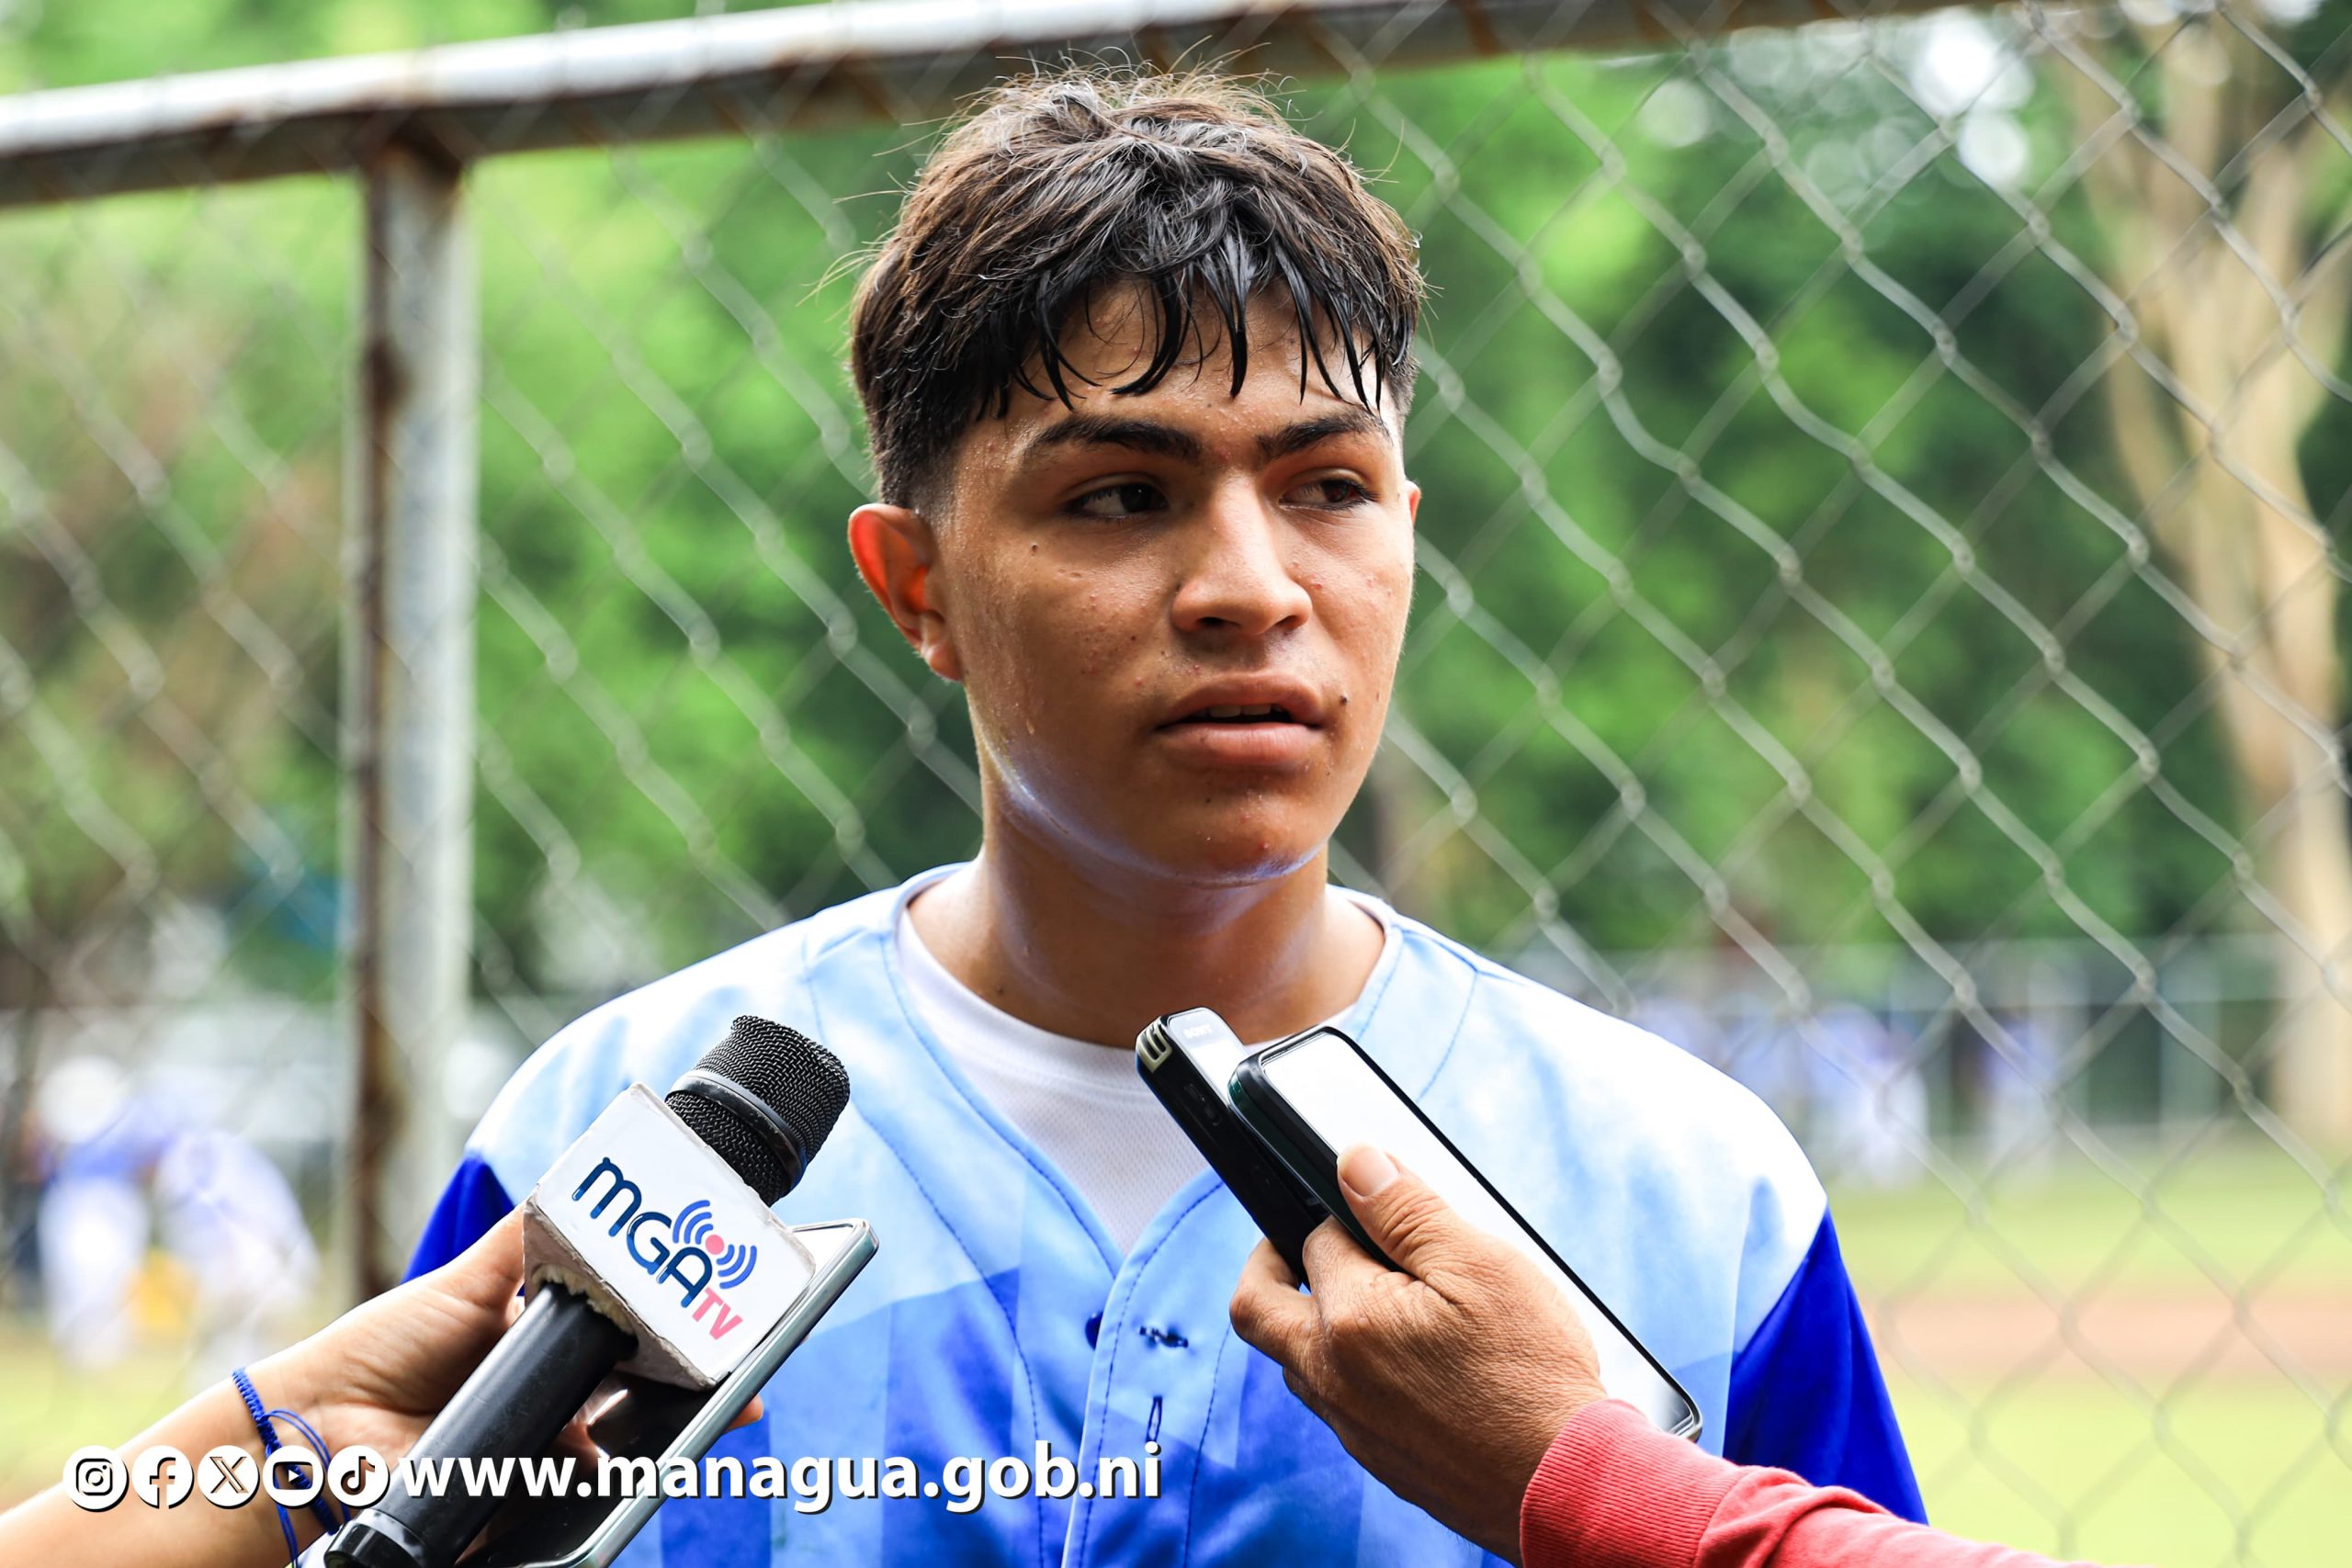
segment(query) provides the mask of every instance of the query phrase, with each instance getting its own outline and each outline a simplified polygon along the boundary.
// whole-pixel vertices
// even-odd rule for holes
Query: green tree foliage
[[[2034,194],[2072,149],[2066,114],[2040,92],[2003,111],[2025,160],[2000,183],[1973,173],[1916,98],[1916,28],[1745,38],[1696,58],[1505,62],[1295,87],[1295,114],[1376,174],[1418,231],[1436,292],[1408,464],[1423,487],[1422,562],[1395,751],[1342,846],[1422,915],[1498,949],[1566,933],[1602,949],[1711,941],[1726,923],[1790,940],[1859,942],[2113,929],[2141,937],[2206,920],[2235,807],[2182,619],[2135,547],[2091,375],[2111,325],[2051,246],[2096,256],[2100,235],[2070,182]],[[472,207],[484,264],[478,944],[492,984],[542,982],[561,909],[619,911],[625,967],[669,965],[975,846],[974,788],[960,701],[919,667],[859,587],[840,536],[866,470],[842,359],[848,279],[835,265],[880,233],[929,131],[883,126],[861,132],[515,158],[477,171]],[[39,554],[36,513],[86,498],[105,593],[132,624],[156,629],[222,610],[202,580],[144,537],[160,510],[83,434],[56,358],[73,358],[133,424],[159,395],[74,308],[88,255],[137,276],[141,341],[212,344],[201,383],[286,457],[277,490],[213,456],[202,425],[170,471],[169,503],[231,544],[250,537],[262,494],[298,493],[307,552],[241,562],[228,579],[304,660],[276,739],[234,753],[240,787],[313,874],[333,870],[333,739],[298,716],[332,713],[335,437],[322,422],[343,378],[358,213],[345,192],[300,186],[2,217],[0,436],[27,469],[0,538],[12,574]],[[0,81],[60,84],[447,39],[458,14],[393,4],[150,6],[50,6],[0,51]],[[156,715],[133,696],[94,704],[87,682],[134,690],[85,614],[48,617],[0,592],[23,675],[0,708],[33,692],[101,762],[85,785],[148,838],[216,847],[186,871],[187,894],[232,904],[269,884],[221,811],[187,812],[189,763],[149,761]],[[46,790],[41,756],[0,739],[0,794]],[[67,839],[21,814],[0,821],[15,855],[36,865]],[[465,9],[483,34],[548,26],[537,6]],[[2323,510],[2342,498],[2343,465],[2312,462]],[[164,780],[153,807],[125,805],[130,774]],[[284,946],[258,919],[245,940],[256,964]],[[2312,449],[2345,450],[2342,405]],[[578,20],[634,20],[652,8],[597,6]]]

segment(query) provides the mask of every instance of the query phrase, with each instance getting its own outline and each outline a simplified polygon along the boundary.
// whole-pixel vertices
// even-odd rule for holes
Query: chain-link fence
[[[67,1447],[123,1432],[237,1326],[199,1256],[148,1249],[146,1218],[72,1209],[72,1171],[147,1172],[161,1239],[202,1185],[167,1146],[205,1128],[260,1148],[366,1279],[396,1262],[453,1142],[522,1052],[596,1000],[754,932],[974,848],[978,791],[960,702],[902,652],[839,542],[870,475],[842,367],[850,272],[960,93],[1069,47],[1273,69],[1300,127],[1348,151],[1419,232],[1435,293],[1408,440],[1422,570],[1388,742],[1339,843],[1341,877],[1717,1061],[1779,1107],[1824,1169],[1937,1518],[2039,1549],[2169,1563],[2352,1562],[2352,1240],[2344,1162],[2352,1127],[2352,853],[2340,747],[2339,534],[2352,494],[2345,310],[2352,296],[2352,5],[2302,0],[1804,18],[1821,6],[1036,4],[835,6],[0,100],[0,1008],[8,1268],[0,1495],[42,1484]],[[6,61],[38,87],[91,58],[61,18],[0,10]]]

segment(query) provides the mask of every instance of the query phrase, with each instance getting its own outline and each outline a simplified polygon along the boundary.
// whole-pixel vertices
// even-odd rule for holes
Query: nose
[[[1171,613],[1179,630],[1187,633],[1229,631],[1241,637],[1261,637],[1305,624],[1310,615],[1311,596],[1283,558],[1284,526],[1249,484],[1223,486],[1190,534],[1193,547],[1186,557]]]

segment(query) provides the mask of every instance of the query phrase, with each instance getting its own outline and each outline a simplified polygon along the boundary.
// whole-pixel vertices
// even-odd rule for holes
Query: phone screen
[[[1544,1270],[1564,1293],[1594,1341],[1607,1393],[1638,1407],[1659,1429],[1682,1436],[1696,1430],[1699,1417],[1687,1396],[1463,1160],[1452,1151],[1408,1099],[1389,1085],[1353,1044],[1337,1033],[1318,1032],[1288,1047],[1270,1049],[1257,1059],[1263,1079],[1334,1154],[1360,1142],[1378,1145],[1400,1159],[1468,1222],[1509,1242]]]

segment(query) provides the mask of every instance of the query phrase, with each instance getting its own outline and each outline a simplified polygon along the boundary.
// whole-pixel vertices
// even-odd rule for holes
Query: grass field
[[[69,1375],[57,1366],[35,1325],[0,1319],[0,1503],[10,1503],[56,1482],[66,1455],[92,1442],[117,1443],[130,1438],[193,1391],[183,1386],[186,1361],[175,1349],[151,1351],[96,1375]]]
[[[2352,1568],[2352,1222],[2343,1172],[2326,1188],[2274,1151],[2235,1147],[2206,1152],[2158,1179],[2149,1202],[2135,1195],[2161,1162],[2151,1155],[2121,1173],[2082,1165],[2004,1173],[1965,1201],[1939,1181],[1896,1192],[1838,1192],[1834,1199],[1839,1227],[1936,1522],[1963,1534],[2097,1562],[2193,1568],[2240,1563],[2276,1568]],[[183,1360],[167,1348],[92,1380],[61,1375],[35,1334],[0,1321],[0,1500],[48,1484],[74,1447],[126,1437],[183,1396]]]
[[[1961,1534],[2089,1562],[2199,1568],[2212,1564],[2257,1563],[2276,1568],[2344,1568],[2352,1562],[2352,1443],[2340,1391],[2332,1419],[2326,1410],[2285,1384],[2221,1383],[2175,1393],[2158,1410],[2112,1390],[2066,1380],[2005,1394],[1979,1384],[1933,1389],[1899,1372],[1893,1377],[1895,1399],[1935,1523]]]
[[[2352,1568],[2352,1224],[2343,1171],[2326,1187],[2274,1149],[2236,1146],[2207,1151],[2172,1168],[2152,1155],[2118,1172],[2082,1165],[2003,1174],[1966,1201],[1940,1183],[1896,1193],[1837,1193],[1834,1210],[1935,1521],[1959,1533],[2090,1561],[2194,1568],[2233,1562],[2284,1568]]]

